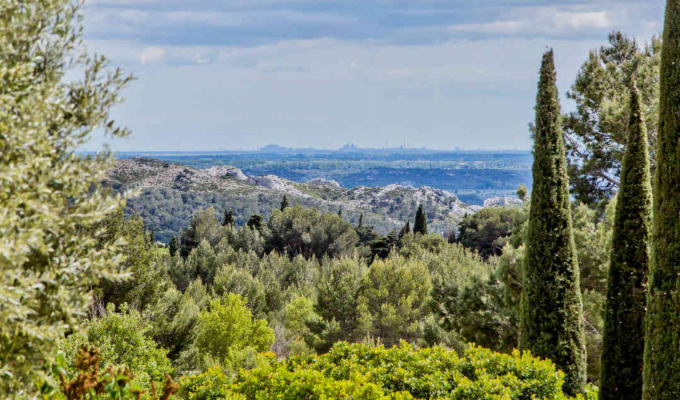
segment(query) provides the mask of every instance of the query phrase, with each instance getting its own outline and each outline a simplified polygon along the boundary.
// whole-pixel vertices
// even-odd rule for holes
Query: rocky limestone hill
[[[360,215],[364,213],[364,221],[383,233],[400,228],[409,219],[412,223],[418,204],[423,204],[427,212],[430,230],[434,232],[445,232],[453,229],[464,215],[475,212],[482,207],[464,204],[454,195],[443,190],[426,187],[417,188],[395,184],[383,187],[359,187],[351,189],[342,188],[337,182],[323,179],[315,179],[305,183],[298,183],[272,175],[248,177],[239,169],[232,166],[215,166],[208,169],[199,169],[147,158],[120,159],[109,173],[105,185],[119,191],[134,190],[135,196],[128,201],[128,212],[140,214],[150,228],[156,230],[159,240],[167,240],[189,223],[192,214],[199,209],[213,207],[219,215],[226,209],[234,210],[238,223],[244,223],[252,213],[268,214],[271,210],[278,207],[283,195],[287,196],[290,204],[300,203],[304,206],[317,208],[320,212],[337,212],[341,209],[344,218],[356,224]],[[493,204],[514,204],[510,201],[496,200]]]

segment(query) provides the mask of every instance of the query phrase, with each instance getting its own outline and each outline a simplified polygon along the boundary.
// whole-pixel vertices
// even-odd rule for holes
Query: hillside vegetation
[[[533,125],[533,191],[521,185],[515,193],[520,200],[493,199],[482,209],[465,205],[457,197],[438,189],[401,186],[343,188],[337,182],[321,179],[298,183],[270,175],[248,176],[234,166],[219,165],[201,169],[149,159],[114,160],[111,154],[85,155],[75,152],[94,131],[121,137],[128,135],[108,115],[131,78],[109,67],[105,58],[82,53],[80,5],[67,0],[0,2],[0,368],[0,398],[56,400],[379,400],[396,399],[514,400],[674,400],[680,398],[680,158],[680,0],[668,0],[663,40],[642,51],[632,39],[613,32],[609,44],[590,54],[568,96],[578,100],[576,113],[562,116],[553,51],[545,51],[541,66]],[[650,129],[649,113],[658,106],[658,129]]]
[[[342,212],[343,218],[352,223],[357,224],[362,213],[364,223],[375,227],[377,232],[387,233],[394,229],[400,229],[409,220],[413,221],[419,204],[424,204],[430,231],[444,233],[454,230],[463,216],[478,211],[482,207],[466,205],[455,196],[445,191],[428,187],[417,188],[392,184],[385,187],[359,187],[351,189],[342,188],[337,182],[321,179],[314,179],[305,183],[298,183],[270,175],[249,178],[237,168],[228,166],[216,166],[206,169],[199,169],[152,159],[132,158],[117,161],[107,178],[106,185],[118,191],[130,189],[138,190],[138,194],[128,200],[127,213],[140,215],[149,229],[154,231],[158,240],[166,243],[186,225],[197,210],[213,207],[219,216],[226,210],[233,211],[237,225],[244,225],[252,214],[268,215],[271,211],[278,208],[284,194],[290,203],[315,208],[322,212]],[[500,198],[487,201],[488,206],[499,204],[521,205],[520,200]]]

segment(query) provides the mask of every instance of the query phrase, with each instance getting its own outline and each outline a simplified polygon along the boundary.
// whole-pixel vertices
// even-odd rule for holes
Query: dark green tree
[[[280,207],[280,210],[283,211],[289,206],[288,199],[287,201],[287,196],[284,194]]]
[[[359,228],[363,227],[363,215],[364,217],[363,213],[361,213],[359,219],[358,223],[357,228]]]
[[[457,242],[456,233],[454,230],[452,230],[448,232],[447,237],[447,242],[450,244],[456,243]]]
[[[337,216],[338,215],[340,217],[342,217],[342,208],[341,206],[338,210]]]
[[[668,1],[666,7],[664,32],[663,37],[664,45],[661,58],[658,142],[653,201],[653,225],[651,251],[649,290],[647,306],[643,385],[643,399],[648,400],[680,398],[680,347],[677,340],[680,335],[680,234],[680,136],[680,72],[678,68],[680,56],[680,1]]]
[[[652,204],[647,132],[641,108],[639,91],[633,89],[630,96],[630,131],[622,166],[620,187],[617,201],[610,261],[603,341],[602,365],[599,400],[640,400],[642,396],[642,379],[644,344],[644,320],[646,307],[647,281],[649,265],[649,240],[651,229],[651,210]]]
[[[249,228],[254,229],[258,229],[256,230],[261,231],[264,225],[263,218],[264,217],[260,214],[255,214],[251,215],[246,224]]]
[[[404,237],[407,234],[411,233],[410,220],[407,220],[407,222],[404,226],[400,231],[398,236],[399,238],[400,239]]]
[[[385,236],[381,235],[370,244],[372,254],[375,261],[376,258],[384,259],[388,257],[393,248],[397,246],[398,242],[398,235],[395,229],[389,233],[389,234]]]
[[[583,391],[586,380],[586,356],[578,259],[572,229],[569,192],[569,184],[562,131],[553,51],[549,50],[543,57],[538,88],[534,142],[533,186],[526,251],[523,291],[521,302],[520,347],[531,351],[534,355],[551,359],[565,374],[564,392],[572,396]]]
[[[655,37],[641,49],[634,39],[619,32],[612,32],[609,36],[609,43],[591,51],[587,59],[582,66],[566,97],[576,102],[576,109],[566,114],[563,120],[572,194],[580,201],[588,204],[609,198],[617,190],[620,181],[621,163],[623,159],[628,132],[628,101],[630,86],[634,81],[641,94],[641,108],[649,135],[650,163],[654,165],[658,121],[660,56],[662,48],[661,40]]]
[[[423,235],[427,235],[428,231],[427,230],[427,218],[421,203],[418,208],[415,218],[413,233],[415,234],[419,233]]]
[[[169,248],[170,256],[173,258],[179,249],[179,243],[177,238],[176,235],[173,235],[171,240],[169,244]]]
[[[478,251],[480,255],[486,258],[493,255],[500,255],[505,244],[512,231],[516,221],[520,219],[522,211],[516,208],[490,207],[492,208],[486,208],[464,218],[459,225],[458,241],[464,246]]]
[[[233,211],[229,209],[225,209],[222,224],[222,226],[225,226],[234,225],[235,222],[234,215]],[[285,201],[285,196],[284,199]]]

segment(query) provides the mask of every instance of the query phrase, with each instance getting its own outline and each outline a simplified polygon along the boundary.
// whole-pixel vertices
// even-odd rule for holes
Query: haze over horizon
[[[660,0],[637,1],[567,0],[460,0],[456,1],[354,0],[335,2],[324,0],[229,0],[225,1],[91,0],[84,9],[86,43],[91,50],[110,56],[113,66],[120,66],[138,77],[124,93],[126,101],[115,109],[114,117],[133,131],[131,138],[110,142],[114,151],[172,151],[253,150],[274,142],[284,147],[337,149],[349,141],[365,149],[398,146],[407,141],[412,148],[452,149],[526,150],[532,147],[527,125],[533,118],[540,57],[547,47],[554,47],[563,109],[573,108],[565,95],[590,50],[606,43],[608,33],[616,29],[637,38],[641,45],[661,30],[664,2]],[[84,149],[96,150],[109,140],[95,137]]]

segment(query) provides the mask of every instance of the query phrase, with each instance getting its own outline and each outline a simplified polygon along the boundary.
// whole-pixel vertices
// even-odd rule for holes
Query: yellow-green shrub
[[[231,380],[216,375],[214,370],[182,381],[181,395],[188,400],[239,399],[366,399],[398,399],[425,398],[468,400],[569,400],[562,392],[564,373],[557,371],[552,363],[532,357],[530,353],[501,354],[472,345],[460,356],[454,351],[439,347],[416,349],[404,341],[389,349],[358,344],[338,343],[327,354],[293,357],[285,361],[271,363],[250,371],[242,371]],[[594,399],[598,396],[595,389],[589,389],[585,399]]]

